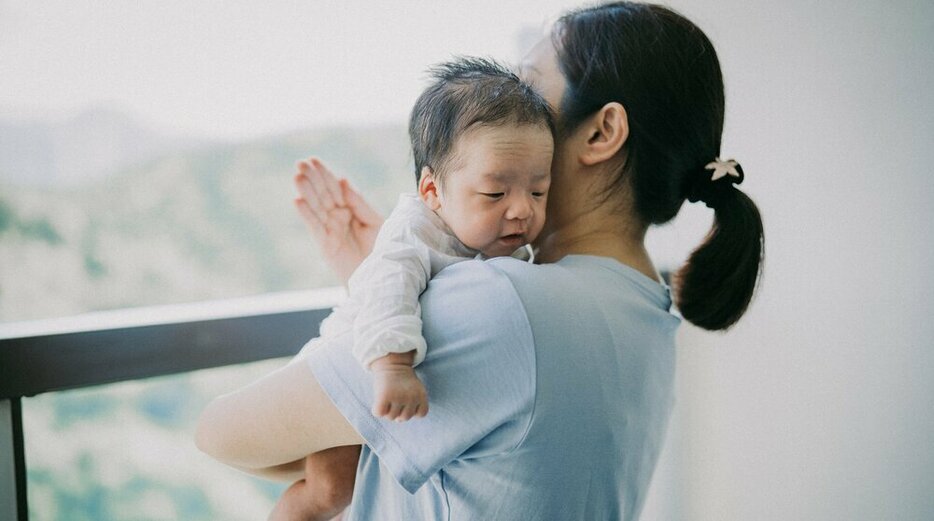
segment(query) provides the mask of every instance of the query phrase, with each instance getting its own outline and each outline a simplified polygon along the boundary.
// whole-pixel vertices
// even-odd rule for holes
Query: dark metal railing
[[[306,340],[317,335],[318,325],[340,298],[340,288],[265,295],[260,297],[99,313],[64,319],[0,325],[0,519],[27,521],[26,464],[23,443],[22,398],[44,393],[192,371],[293,355]]]

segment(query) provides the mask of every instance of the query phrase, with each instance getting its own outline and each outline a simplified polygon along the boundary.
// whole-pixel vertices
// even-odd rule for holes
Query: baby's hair
[[[419,97],[414,106],[410,117],[409,130],[413,153],[416,181],[420,181],[422,169],[428,166],[439,183],[453,158],[456,141],[472,128],[479,125],[497,126],[507,124],[540,126],[547,129],[554,135],[555,129],[553,116],[546,100],[506,67],[490,59],[471,57],[458,57],[450,61],[436,65],[428,71],[434,81]]]

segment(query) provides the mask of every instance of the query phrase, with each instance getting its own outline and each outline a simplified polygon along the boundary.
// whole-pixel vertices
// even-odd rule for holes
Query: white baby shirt
[[[426,344],[422,332],[419,297],[426,287],[429,280],[442,269],[457,262],[474,258],[479,252],[464,245],[450,230],[440,217],[431,210],[414,194],[403,194],[380,230],[371,253],[354,272],[348,282],[348,299],[323,321],[320,327],[321,341],[353,331],[353,355],[366,369],[375,360],[388,354],[416,351],[414,365],[421,363],[425,356]]]

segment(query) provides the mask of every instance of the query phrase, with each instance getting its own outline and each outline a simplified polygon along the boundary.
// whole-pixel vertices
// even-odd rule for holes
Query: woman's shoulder
[[[511,337],[529,346],[533,346],[530,321],[530,311],[539,314],[539,310],[532,311],[528,304],[530,299],[534,299],[529,289],[555,283],[546,275],[554,271],[554,266],[540,266],[509,257],[502,257],[488,260],[472,259],[448,266],[431,279],[420,299],[423,325],[427,339],[436,328],[441,336],[447,337],[449,332],[478,340],[480,344],[491,343],[500,344],[503,337]]]
[[[431,280],[422,298],[423,318],[426,322],[443,317],[445,323],[461,323],[467,328],[494,321],[499,324],[559,321],[578,315],[585,308],[594,311],[584,315],[598,321],[600,316],[616,317],[633,313],[643,318],[650,316],[675,325],[678,321],[670,312],[672,302],[668,288],[614,259],[591,256],[568,256],[557,263],[538,265],[507,257],[465,261],[446,268]]]
[[[422,298],[423,314],[426,305],[431,308],[443,303],[441,307],[467,320],[497,313],[518,313],[525,315],[524,299],[527,288],[531,287],[546,288],[553,286],[565,286],[567,282],[561,267],[555,264],[539,265],[511,257],[499,257],[485,260],[475,259],[461,262],[450,266],[439,272],[429,283],[426,291]],[[479,315],[472,316],[463,311],[473,307],[476,303]]]
[[[426,300],[432,305],[436,299],[451,303],[458,302],[461,310],[475,302],[487,312],[491,313],[511,311],[524,311],[519,293],[521,284],[519,280],[548,285],[550,280],[548,275],[556,270],[554,265],[535,265],[525,261],[510,257],[498,257],[491,259],[473,259],[457,263],[447,267],[438,273],[429,283],[423,299],[423,307]]]
[[[491,261],[471,259],[448,266],[431,279],[421,298],[423,320],[427,322],[435,318],[443,317],[445,321],[476,323],[498,316],[514,316],[515,320],[526,316],[524,307],[510,276]],[[527,264],[522,261],[511,259],[517,264]]]
[[[637,305],[641,304],[667,313],[671,309],[672,301],[669,286],[653,279],[613,258],[593,255],[569,255],[555,263],[539,265],[520,262],[513,262],[509,259],[495,259],[491,261],[493,267],[506,274],[523,299],[542,299],[555,300],[557,304],[575,305],[574,298],[592,301],[607,300],[606,305],[616,306],[615,300],[622,299]]]

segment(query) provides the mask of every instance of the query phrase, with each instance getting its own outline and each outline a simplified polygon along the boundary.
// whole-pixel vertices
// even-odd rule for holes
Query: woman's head
[[[686,198],[697,199],[699,194],[715,211],[715,224],[705,243],[693,253],[686,266],[679,271],[675,279],[677,303],[686,319],[706,329],[725,329],[737,321],[749,304],[757,282],[763,249],[761,217],[752,201],[730,183],[731,175],[712,183],[707,165],[719,156],[724,114],[724,94],[720,65],[710,40],[693,23],[668,8],[650,4],[616,2],[569,12],[555,24],[550,41],[543,42],[534,53],[532,79],[557,110],[558,142],[571,140],[583,127],[588,133],[583,139],[600,139],[600,124],[616,125],[607,134],[616,140],[605,145],[610,153],[598,157],[605,167],[597,196],[599,205],[609,205],[630,218],[636,228],[668,222],[675,216]],[[561,143],[556,149],[553,198],[560,197],[559,190],[575,182],[570,162],[561,163]],[[549,69],[558,69],[559,79]]]

